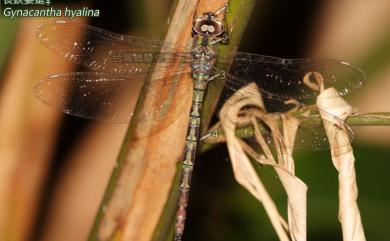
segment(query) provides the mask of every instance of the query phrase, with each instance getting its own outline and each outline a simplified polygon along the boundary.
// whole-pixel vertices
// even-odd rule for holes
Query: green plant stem
[[[372,112],[374,113],[369,113],[354,115],[349,116],[346,120],[346,124],[350,126],[390,126],[390,112]],[[207,151],[213,148],[224,140],[224,132],[221,127],[216,129],[208,131],[213,133],[216,137],[217,135],[218,139],[211,137],[204,139],[202,147],[199,152],[202,153]],[[250,138],[254,136],[254,130],[252,126],[248,125],[243,127],[237,128],[235,132],[236,136],[240,138]],[[303,121],[301,125],[317,125],[321,123],[321,117],[318,115],[313,115],[308,117]]]
[[[243,35],[256,2],[255,0],[229,0],[228,12],[226,15],[226,21],[227,29],[229,36],[229,44],[225,45],[221,44],[218,49],[218,55],[223,56],[227,55],[236,51],[241,41]],[[206,133],[212,116],[218,100],[223,89],[223,85],[221,81],[217,81],[210,83],[208,88],[203,107],[202,116],[201,135]],[[226,64],[224,67],[226,68]]]
[[[14,39],[16,35],[18,26],[18,22],[16,21],[12,21],[5,19],[0,19],[0,37],[1,35],[0,44],[1,48],[0,49],[0,75],[1,75],[5,68],[7,58],[12,49],[12,45],[14,44]]]

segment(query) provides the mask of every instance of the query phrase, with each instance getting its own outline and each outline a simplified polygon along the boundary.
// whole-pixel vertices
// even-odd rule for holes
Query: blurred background
[[[41,45],[35,36],[34,29],[49,18],[22,18],[11,20],[1,16],[0,24],[0,241],[85,241],[93,221],[128,125],[107,124],[65,115],[46,106],[33,97],[32,88],[41,78],[56,73],[75,71],[77,67],[70,64]],[[240,47],[240,51],[290,58],[313,57],[342,59],[360,66],[369,75],[364,88],[348,97],[348,101],[361,112],[390,111],[388,95],[390,91],[390,1],[341,0],[278,1],[258,0]],[[225,145],[220,146],[201,155],[195,168],[189,206],[189,216],[183,240],[241,241],[278,240],[276,235],[261,205],[245,190],[234,181]],[[355,127],[354,147],[359,195],[358,200],[367,240],[384,241],[390,240],[388,220],[390,216],[390,189],[387,185],[390,166],[390,127]],[[340,225],[337,218],[338,210],[338,190],[337,173],[331,162],[329,151],[314,151],[295,154],[297,176],[308,185],[308,240],[342,240]],[[101,0],[85,2],[77,1],[63,1],[57,4],[77,7],[87,6],[100,9],[101,17],[93,19],[77,19],[114,32],[159,38],[163,31],[171,1],[163,0],[118,1],[114,3]],[[282,213],[286,212],[286,197],[280,184],[272,170],[265,166],[257,169]]]

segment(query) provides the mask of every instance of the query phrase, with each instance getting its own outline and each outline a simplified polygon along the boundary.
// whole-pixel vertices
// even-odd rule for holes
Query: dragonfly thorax
[[[212,68],[215,61],[215,51],[211,48],[208,46],[199,46],[195,48],[194,48],[192,52],[193,59],[192,62],[191,66],[193,74],[206,74],[208,75],[211,71]]]

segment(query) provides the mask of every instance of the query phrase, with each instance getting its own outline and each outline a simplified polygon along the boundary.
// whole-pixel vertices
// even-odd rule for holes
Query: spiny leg
[[[225,27],[228,26],[227,20],[226,19],[226,15],[228,12],[228,3],[225,4],[225,5],[216,11],[214,13],[215,17],[216,16],[223,14],[222,22],[223,22]],[[228,32],[224,31],[224,32],[220,39],[222,39],[219,41],[223,44],[228,44],[229,42],[229,41],[233,28],[232,26]]]

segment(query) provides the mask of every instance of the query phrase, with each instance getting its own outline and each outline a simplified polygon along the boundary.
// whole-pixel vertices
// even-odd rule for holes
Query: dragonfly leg
[[[222,20],[225,27],[229,25],[228,24],[226,18],[226,13],[228,13],[228,4],[227,2],[224,6],[214,12],[214,15],[217,16],[221,14],[223,14],[223,18]],[[231,32],[233,28],[232,29],[231,27],[229,32],[225,31],[224,32],[221,37],[221,41],[219,41],[223,44],[229,44],[230,36],[231,36]]]
[[[209,82],[212,81],[218,77],[225,78],[226,74],[227,73],[223,70],[220,70],[222,71],[218,71],[220,72],[216,74],[210,77],[209,77],[207,81]]]
[[[217,16],[221,14],[224,14],[224,15],[223,15],[225,19],[225,14],[226,13],[228,12],[228,3],[225,4],[225,5],[218,9],[214,12],[214,16]]]
[[[225,20],[225,13],[229,12],[228,11],[228,3],[225,4],[220,8],[216,10],[216,11],[211,14],[216,17],[217,16],[223,14],[224,14],[223,17]],[[193,15],[193,22],[198,18],[200,17],[198,15],[197,17],[197,12],[195,11]],[[197,10],[197,8],[199,4],[199,3],[198,1],[196,8]]]

